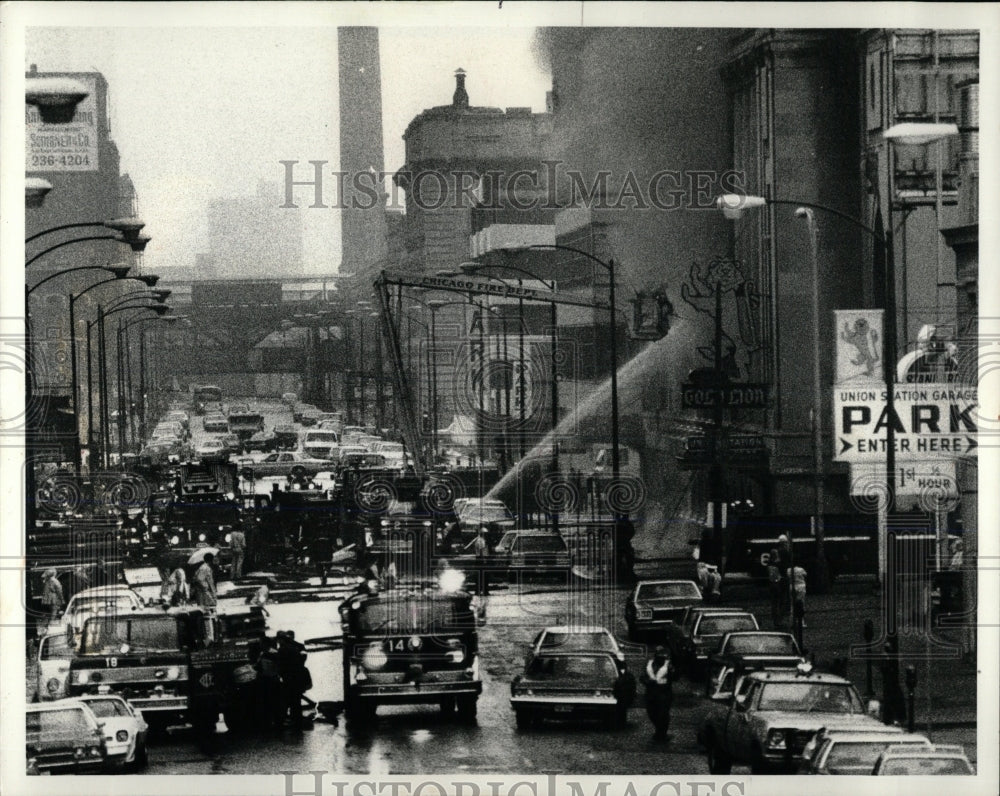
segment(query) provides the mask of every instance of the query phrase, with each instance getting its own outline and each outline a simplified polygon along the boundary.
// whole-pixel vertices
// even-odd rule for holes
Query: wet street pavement
[[[217,737],[218,748],[212,757],[199,751],[188,731],[177,729],[151,747],[148,774],[253,774],[319,770],[341,774],[499,774],[532,771],[586,775],[617,774],[707,773],[704,753],[695,742],[695,732],[709,706],[700,686],[683,679],[676,684],[670,743],[654,743],[640,693],[630,712],[628,725],[619,731],[593,723],[547,723],[541,728],[518,731],[509,705],[510,681],[521,669],[528,644],[542,626],[570,622],[605,624],[620,633],[623,590],[610,592],[603,601],[562,589],[527,584],[493,592],[489,602],[487,623],[480,631],[481,670],[484,685],[475,726],[442,717],[436,706],[381,706],[376,724],[362,734],[346,726],[342,716],[335,724],[319,718],[311,729],[297,735],[286,729],[281,735],[227,733]],[[307,645],[314,687],[307,695],[317,701],[341,701],[341,652],[330,638],[340,634],[337,606],[350,587],[335,583],[327,587],[276,595],[293,601],[270,604],[269,632],[291,628]],[[975,762],[975,727],[941,729],[934,733],[935,742],[962,743]],[[644,649],[634,644],[626,649],[630,669],[638,675],[644,663]]]

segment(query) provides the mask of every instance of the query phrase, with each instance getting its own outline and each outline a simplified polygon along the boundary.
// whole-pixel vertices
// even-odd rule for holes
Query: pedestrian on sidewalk
[[[900,682],[900,664],[898,650],[898,641],[894,638],[889,638],[884,645],[884,652],[880,665],[883,689],[882,712],[882,719],[885,724],[902,726],[906,720],[906,714],[904,694]]]
[[[56,569],[50,568],[43,573],[43,587],[41,599],[42,605],[48,610],[48,619],[50,624],[54,622],[59,616],[65,603],[63,589],[61,584],[56,576]]]
[[[230,545],[232,553],[232,580],[235,581],[242,579],[243,575],[243,565],[247,546],[246,537],[241,528],[237,527],[230,532]]]
[[[786,534],[781,534],[778,538],[778,564],[781,577],[781,609],[783,613],[788,610],[790,603],[790,582],[788,576],[788,570],[792,565],[792,550],[790,540]]]
[[[781,608],[782,596],[782,579],[779,554],[776,548],[772,548],[769,554],[767,570],[772,623],[773,628],[778,629],[783,625]]]
[[[795,566],[788,570],[787,576],[791,585],[793,626],[794,632],[800,648],[804,651],[803,630],[806,626],[804,621],[805,611],[806,581],[807,574],[803,567]]]
[[[655,648],[653,655],[646,665],[644,680],[646,688],[646,705],[647,713],[655,729],[653,737],[655,741],[670,741],[669,730],[672,701],[672,683],[675,677],[674,668],[665,647],[661,645]]]

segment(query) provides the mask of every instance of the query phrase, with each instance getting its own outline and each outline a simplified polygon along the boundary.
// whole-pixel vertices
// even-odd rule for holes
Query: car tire
[[[624,705],[618,705],[613,711],[611,717],[611,724],[614,729],[621,730],[627,726],[628,720],[628,708]]]
[[[530,712],[526,709],[523,708],[515,710],[515,715],[516,725],[518,729],[523,731],[531,729],[534,724],[534,718]]]
[[[762,752],[758,746],[754,746],[751,756],[750,770],[752,774],[761,775],[769,773],[770,768],[764,757]]]
[[[137,771],[141,771],[146,769],[148,765],[148,756],[147,745],[144,743],[136,752],[135,758],[133,762],[133,770]]]
[[[439,703],[442,714],[449,716],[455,712],[456,708],[456,700],[451,697],[441,699]]]
[[[477,696],[471,696],[459,697],[457,701],[457,711],[459,720],[466,723],[473,723],[476,721],[477,709]]]
[[[639,641],[635,627],[633,623],[627,621],[627,637],[629,641],[635,642]]]
[[[707,750],[707,758],[709,773],[716,775],[730,775],[732,767],[732,762],[729,756],[718,744],[714,739],[710,739]]]

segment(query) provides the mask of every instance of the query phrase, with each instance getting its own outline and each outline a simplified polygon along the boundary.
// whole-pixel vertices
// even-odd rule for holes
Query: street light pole
[[[809,230],[812,277],[812,297],[813,391],[812,428],[814,467],[814,531],[816,542],[817,579],[820,593],[826,593],[830,584],[830,575],[825,550],[825,476],[822,443],[823,434],[822,413],[820,348],[820,322],[818,237],[814,214],[811,208],[801,207],[795,210],[796,217],[805,219]]]

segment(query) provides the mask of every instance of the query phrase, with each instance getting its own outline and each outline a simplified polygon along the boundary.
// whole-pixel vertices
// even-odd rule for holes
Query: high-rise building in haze
[[[301,217],[298,213],[280,206],[283,199],[282,186],[276,182],[259,181],[255,195],[220,198],[210,201],[207,213],[207,232],[208,250],[203,257],[196,258],[203,267],[197,278],[261,278],[300,274],[302,270],[303,250],[303,237]]]

